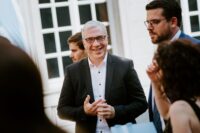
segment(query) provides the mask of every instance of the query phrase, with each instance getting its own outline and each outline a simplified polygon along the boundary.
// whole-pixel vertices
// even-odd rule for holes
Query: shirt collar
[[[170,41],[173,41],[179,38],[181,33],[181,32],[180,28],[175,35]]]
[[[108,52],[106,52],[105,56],[102,62],[100,62],[102,63],[98,65],[100,66],[97,66],[90,61],[92,60],[90,60],[88,56],[88,58],[89,66],[92,67],[96,66],[97,67],[101,66],[105,64],[106,65],[107,64],[107,60]]]

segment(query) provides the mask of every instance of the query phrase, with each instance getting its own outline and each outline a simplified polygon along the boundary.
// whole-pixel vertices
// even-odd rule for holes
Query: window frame
[[[200,1],[197,0],[197,6],[198,10],[196,11],[189,11],[189,5],[188,0],[181,0],[180,2],[182,9],[182,17],[183,31],[188,34],[192,36],[193,37],[200,37],[200,31],[192,32],[191,29],[190,16],[198,15],[199,23],[199,27],[200,25]]]

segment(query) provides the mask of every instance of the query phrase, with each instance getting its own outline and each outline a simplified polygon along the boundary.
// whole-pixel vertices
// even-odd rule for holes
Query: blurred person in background
[[[1,52],[0,61],[0,103],[1,107],[0,112],[0,132],[5,133],[66,133],[51,123],[47,117],[44,111],[43,94],[42,80],[41,79],[40,73],[37,67],[30,57],[23,51],[21,49],[14,46],[6,39],[0,36],[0,54]]]
[[[68,38],[68,42],[69,48],[71,52],[71,55],[70,56],[73,62],[77,62],[86,57],[87,57],[87,55],[85,51],[84,45],[83,44],[81,32],[77,32],[77,33],[73,35]]]

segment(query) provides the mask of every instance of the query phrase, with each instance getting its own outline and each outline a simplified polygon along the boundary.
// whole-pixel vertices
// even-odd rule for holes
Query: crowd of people
[[[181,31],[182,12],[179,4],[173,0],[153,0],[146,5],[146,10],[147,14],[145,24],[149,33],[152,43],[158,45],[151,63],[147,68],[146,72],[151,82],[149,94],[148,103],[132,60],[127,58],[117,56],[109,53],[107,49],[108,43],[108,35],[106,27],[102,22],[92,20],[87,22],[83,25],[82,30],[70,36],[67,40],[71,54],[70,56],[73,62],[65,68],[65,76],[57,108],[58,116],[62,119],[76,121],[75,133],[111,133],[111,127],[117,125],[122,125],[128,123],[136,124],[136,118],[142,114],[148,109],[149,115],[149,120],[153,122],[155,128],[158,133],[200,133],[200,88],[199,90],[200,82],[200,41],[187,35]],[[0,102],[2,107],[0,115],[1,121],[0,127],[1,132],[16,133],[62,133],[67,132],[56,126],[49,120],[44,111],[42,79],[39,70],[33,60],[22,50],[13,45],[5,38],[0,35],[0,84],[1,88],[0,97]]]

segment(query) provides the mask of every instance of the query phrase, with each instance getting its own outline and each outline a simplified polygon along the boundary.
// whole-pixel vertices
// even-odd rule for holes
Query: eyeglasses
[[[106,35],[99,35],[101,36],[91,37],[85,38],[86,42],[92,44],[93,44],[95,40],[100,43],[104,41],[106,37]]]
[[[146,27],[150,26],[154,26],[153,27],[158,25],[161,21],[165,20],[167,19],[154,19],[150,20],[144,21],[144,23]]]

